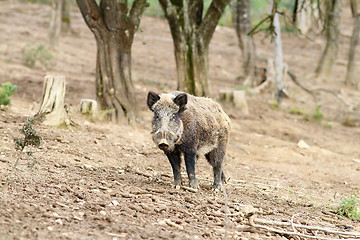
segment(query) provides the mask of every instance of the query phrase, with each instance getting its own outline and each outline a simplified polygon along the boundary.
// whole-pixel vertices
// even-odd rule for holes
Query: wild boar
[[[198,155],[204,155],[207,160],[213,168],[214,179],[213,184],[214,189],[221,190],[225,177],[223,170],[223,165],[230,129],[230,120],[219,104],[209,98],[201,97],[196,97],[186,93],[177,91],[166,94],[157,94],[153,92],[149,92],[147,98],[147,104],[150,110],[154,112],[152,123],[152,138],[155,143],[166,155],[173,169],[174,181],[175,187],[180,187],[181,183],[181,156],[183,153],[190,187],[195,189],[198,187],[195,172],[195,165]]]

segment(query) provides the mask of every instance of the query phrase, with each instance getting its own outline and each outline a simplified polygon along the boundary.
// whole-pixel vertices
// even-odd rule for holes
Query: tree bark
[[[295,4],[295,10],[294,21],[301,34],[305,35],[310,31],[312,24],[312,5],[311,1],[307,0],[297,0]]]
[[[321,57],[319,64],[316,70],[317,76],[321,79],[327,79],[331,76],[332,68],[335,62],[337,55],[338,49],[339,27],[341,11],[343,0],[331,0],[325,1],[326,7],[325,30],[326,28],[326,45]]]
[[[252,30],[250,12],[250,0],[236,0],[235,4],[234,15],[234,22],[235,28],[239,43],[239,46],[242,52],[242,74],[243,84],[253,87],[256,85],[255,76],[256,58],[255,49],[255,45],[252,35],[251,37],[248,33]]]
[[[131,49],[134,35],[139,25],[141,16],[144,10],[147,5],[146,0],[135,0],[130,10],[126,1],[104,0],[100,1],[99,7],[94,0],[77,0],[81,12],[87,24],[94,35],[96,40],[97,46],[96,83],[96,96],[101,109],[109,111],[109,117],[114,121],[126,121],[130,122],[134,120],[136,116],[136,105],[131,74]]]
[[[65,90],[66,85],[64,76],[53,76],[49,75],[45,77],[44,82],[42,101],[40,108],[38,112],[35,116],[40,118],[43,120],[43,124],[51,126],[69,125],[70,123],[69,119],[68,119],[64,104]]]
[[[274,14],[273,19],[274,32],[275,36],[275,42],[274,40],[275,46],[275,77],[276,93],[276,97],[278,102],[280,102],[283,94],[284,82],[284,76],[283,71],[284,67],[283,62],[282,43],[281,36],[281,31],[278,13],[277,12],[273,10]],[[276,0],[273,0],[273,8],[276,8],[275,3]]]
[[[217,24],[226,6],[231,0],[213,0],[204,17],[203,14],[203,0],[159,0],[167,20],[169,24],[174,44],[174,50],[177,69],[178,85],[178,89],[198,96],[204,96],[209,95],[208,72],[208,52],[209,44],[215,30]]]
[[[349,56],[347,68],[347,72],[346,77],[345,84],[349,86],[352,86],[358,89],[359,87],[359,81],[356,75],[355,59],[356,53],[356,49],[359,41],[360,23],[360,15],[358,12],[357,4],[357,0],[351,0],[351,5],[352,13],[354,18],[354,22],[353,31],[350,44]]]
[[[54,47],[57,45],[61,30],[62,22],[62,10],[64,2],[64,0],[53,0],[52,3],[52,11],[50,23],[49,32],[49,41],[50,47]]]
[[[67,33],[71,31],[71,18],[70,14],[71,10],[71,1],[69,0],[63,0],[62,8],[61,21],[61,31]]]

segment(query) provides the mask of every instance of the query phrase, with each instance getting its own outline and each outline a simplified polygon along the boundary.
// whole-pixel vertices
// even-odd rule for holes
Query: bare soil
[[[62,35],[56,50],[49,50],[54,57],[45,65],[38,62],[32,69],[24,65],[24,50],[28,46],[47,45],[50,6],[0,1],[0,83],[11,81],[19,87],[10,107],[0,113],[0,239],[304,239],[295,235],[280,233],[253,226],[249,223],[250,216],[261,219],[296,223],[350,232],[360,232],[360,221],[339,216],[333,210],[344,197],[360,193],[360,140],[359,115],[360,93],[343,85],[352,21],[348,10],[344,11],[339,54],[332,79],[320,82],[313,74],[324,43],[321,37],[304,38],[290,33],[283,33],[284,60],[302,83],[310,88],[322,88],[332,91],[317,91],[315,99],[288,80],[287,87],[290,98],[284,100],[279,108],[274,108],[272,92],[247,97],[251,113],[245,116],[230,106],[224,106],[232,121],[232,130],[225,167],[227,177],[226,194],[212,191],[212,170],[203,158],[199,159],[196,169],[201,189],[196,192],[173,188],[171,167],[166,158],[152,143],[150,133],[151,112],[146,109],[145,99],[148,90],[169,92],[176,88],[176,75],[171,36],[165,19],[143,17],[140,30],[136,35],[133,47],[133,78],[139,105],[140,121],[132,127],[103,121],[94,121],[77,113],[81,98],[95,98],[94,87],[96,46],[94,38],[77,10],[73,10],[72,21],[73,32]],[[25,149],[33,153],[32,158],[15,150],[13,138],[21,136],[19,132],[25,121],[25,116],[32,116],[37,112],[41,100],[43,79],[46,74],[65,75],[67,80],[66,103],[70,109],[69,115],[77,125],[69,128],[54,128],[37,124],[33,126],[43,139],[41,148]],[[221,88],[235,88],[239,83],[235,80],[239,73],[241,56],[233,28],[218,27],[211,44],[210,55],[210,76],[213,98],[217,99]],[[256,38],[257,51],[262,62],[273,55],[273,43],[261,33]],[[320,231],[297,229],[298,233],[338,239],[339,234],[326,234]],[[322,121],[313,120],[314,109],[321,104]],[[310,148],[300,148],[297,143],[302,139]],[[292,232],[292,227],[270,226]]]

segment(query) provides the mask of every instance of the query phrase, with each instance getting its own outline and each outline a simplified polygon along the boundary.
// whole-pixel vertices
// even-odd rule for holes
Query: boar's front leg
[[[197,187],[197,182],[195,172],[196,154],[197,153],[191,153],[193,152],[187,153],[185,151],[184,155],[186,167],[187,173],[189,179],[189,183],[190,187],[196,189]]]
[[[165,153],[168,158],[170,163],[172,167],[174,178],[174,184],[176,188],[180,187],[181,183],[181,155],[180,151],[175,150],[173,151],[166,151]]]

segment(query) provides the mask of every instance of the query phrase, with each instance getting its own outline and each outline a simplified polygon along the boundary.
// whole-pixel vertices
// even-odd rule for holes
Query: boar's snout
[[[169,146],[167,143],[163,142],[161,142],[158,146],[161,150],[165,151],[168,150]]]

